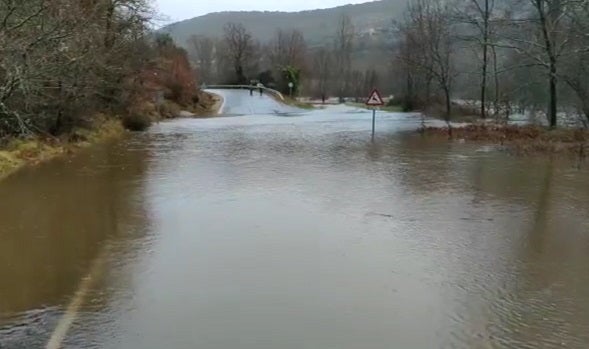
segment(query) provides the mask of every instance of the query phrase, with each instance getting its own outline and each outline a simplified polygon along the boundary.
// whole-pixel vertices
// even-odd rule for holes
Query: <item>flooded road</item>
[[[525,348],[585,348],[589,347],[589,172],[557,160],[514,157],[476,145],[432,142],[408,131],[418,128],[419,120],[409,114],[379,114],[376,141],[370,142],[371,113],[339,105],[301,115],[254,104],[254,111],[243,106],[250,97],[227,91],[225,108],[234,108],[229,114],[256,114],[221,118],[176,120],[155,125],[148,133],[89,149],[69,159],[61,159],[22,171],[0,183],[0,348],[163,348],[244,349]]]

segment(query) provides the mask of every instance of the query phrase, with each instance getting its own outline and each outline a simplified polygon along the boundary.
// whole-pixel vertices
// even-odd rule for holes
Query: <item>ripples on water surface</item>
[[[379,116],[376,143],[369,142],[370,114],[340,106],[300,116],[244,116],[198,120],[179,120],[158,124],[147,134],[135,135],[124,141],[90,149],[74,158],[59,160],[20,173],[0,183],[0,348],[42,348],[85,277],[91,272],[93,280],[84,294],[84,303],[63,345],[67,348],[323,348],[588,348],[589,339],[589,200],[588,171],[563,162],[512,157],[475,146],[430,142],[408,132],[420,123],[409,115],[389,114]]]

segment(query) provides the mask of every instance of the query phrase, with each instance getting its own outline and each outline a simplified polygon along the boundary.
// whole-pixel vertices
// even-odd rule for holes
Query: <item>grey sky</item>
[[[326,0],[316,1],[294,0],[154,0],[157,8],[165,17],[165,22],[173,22],[198,16],[213,12],[226,11],[249,11],[253,10],[268,11],[295,11],[320,8],[328,8],[353,3],[358,3],[369,2],[366,0]]]

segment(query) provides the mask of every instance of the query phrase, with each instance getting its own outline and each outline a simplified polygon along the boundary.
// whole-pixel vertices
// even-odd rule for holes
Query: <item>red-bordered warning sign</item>
[[[368,106],[381,106],[385,104],[378,90],[376,89],[374,89],[368,98],[365,103]]]

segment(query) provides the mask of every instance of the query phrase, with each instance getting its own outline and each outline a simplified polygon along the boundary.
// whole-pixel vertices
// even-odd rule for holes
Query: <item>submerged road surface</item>
[[[134,135],[125,140],[89,149],[72,158],[62,159],[24,170],[0,183],[0,348],[251,349],[524,348],[587,348],[589,344],[589,171],[562,161],[512,157],[487,147],[429,141],[412,132],[421,122],[410,114],[378,113],[376,142],[370,142],[371,112],[338,105],[305,113],[246,92],[224,91],[226,117],[175,120],[158,124],[147,133]]]
[[[220,112],[225,115],[300,115],[304,110],[286,105],[268,95],[268,92],[259,93],[259,90],[253,90],[251,94],[245,90],[214,90],[209,92],[215,93],[223,97],[224,102]]]

